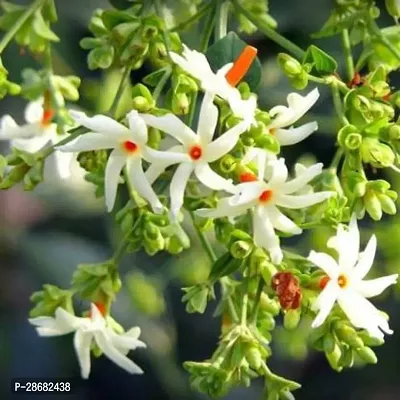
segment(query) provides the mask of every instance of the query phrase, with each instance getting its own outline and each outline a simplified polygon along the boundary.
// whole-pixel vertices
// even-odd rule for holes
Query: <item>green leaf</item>
[[[322,50],[317,47],[318,46],[311,45],[307,50],[303,60],[303,64],[309,62],[313,62],[314,66],[318,73],[323,74],[332,74],[336,71],[338,67],[337,63],[334,58],[333,58],[328,54]]]
[[[35,16],[34,17],[32,27],[36,34],[43,38],[48,40],[51,41],[57,42],[60,40],[56,34],[51,30],[40,12],[36,12]]]
[[[102,13],[101,17],[105,27],[110,30],[114,28],[116,26],[123,23],[130,22],[137,20],[138,19],[134,16],[133,16],[127,12],[114,10],[107,10]]]
[[[158,70],[153,72],[145,77],[144,76],[143,82],[147,85],[152,87],[156,87],[164,75],[167,69],[165,68]]]
[[[241,53],[247,44],[247,43],[240,39],[235,32],[230,32],[222,39],[218,41],[208,48],[206,55],[212,69],[215,72],[228,63],[234,62]],[[256,91],[261,80],[262,70],[261,64],[258,58],[256,58],[247,73],[243,80],[248,83],[252,91]]]
[[[126,0],[109,0],[109,3],[114,7],[117,9],[124,10],[129,8],[133,5],[132,1]]]

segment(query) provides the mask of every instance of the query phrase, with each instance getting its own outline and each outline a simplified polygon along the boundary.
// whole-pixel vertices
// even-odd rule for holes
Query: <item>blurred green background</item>
[[[79,371],[71,336],[41,340],[27,321],[30,294],[49,282],[66,288],[77,264],[103,261],[112,254],[120,237],[111,215],[106,215],[103,200],[95,200],[93,187],[78,177],[63,184],[52,182],[41,184],[33,194],[17,188],[0,193],[0,369],[0,399],[10,398],[10,379],[20,377],[79,377]],[[118,296],[113,308],[113,316],[126,327],[140,325],[149,350],[133,352],[132,356],[146,371],[145,376],[131,376],[104,358],[94,360],[89,381],[79,383],[78,391],[70,398],[87,399],[131,398],[136,400],[197,399],[205,398],[189,389],[187,375],[180,365],[186,360],[203,360],[210,356],[215,348],[220,330],[220,320],[211,317],[216,303],[211,303],[205,315],[187,315],[181,302],[181,287],[199,282],[207,276],[209,264],[189,226],[193,248],[176,257],[163,254],[152,257],[139,253],[125,258],[121,266],[122,275],[129,275],[129,282]],[[324,355],[306,349],[307,330],[301,327],[291,335],[278,328],[275,333],[271,368],[278,373],[303,384],[303,388],[295,393],[298,400],[390,400],[400,399],[399,363],[400,335],[389,336],[386,344],[377,349],[378,365],[352,369],[338,374],[330,369]],[[61,38],[61,43],[55,46],[55,69],[58,74],[76,74],[83,79],[80,106],[94,112],[107,111],[115,94],[119,71],[105,73],[86,69],[86,53],[79,48],[79,39],[88,35],[87,24],[92,12],[97,8],[108,8],[107,0],[56,0],[60,22],[53,28]],[[319,29],[328,16],[331,5],[330,0],[270,0],[271,14],[278,20],[280,32],[304,48],[310,43],[309,35]],[[312,157],[328,165],[333,155],[336,125],[329,93],[321,87],[321,99],[305,119],[318,121],[320,128],[312,137],[284,152],[290,164],[298,160]],[[281,49],[261,35],[245,39],[258,48],[263,67],[263,82],[259,92],[260,104],[267,109],[276,104],[284,103],[291,88],[275,63],[276,55]],[[389,217],[378,223],[364,222],[363,244],[374,229],[378,234],[380,249],[375,265],[383,272],[399,271],[399,217]],[[11,80],[19,82],[22,68],[39,66],[29,54],[22,55],[14,44],[5,53],[3,61],[10,73]],[[319,232],[312,237],[305,235],[298,241],[285,241],[306,256],[312,245],[322,246],[328,232]],[[24,101],[9,97],[1,102],[1,114],[10,114],[22,123]],[[263,383],[256,381],[250,389],[236,389],[225,399],[260,399]],[[393,293],[378,304],[391,315],[391,325],[395,331],[400,331],[400,319],[396,310],[397,303]],[[341,60],[340,40],[331,39],[318,41],[319,45]],[[196,48],[198,35],[195,28],[183,34],[184,42]],[[134,84],[151,70],[146,66],[130,76]],[[394,173],[389,179],[398,189],[400,180]],[[392,23],[383,17],[380,21],[383,26]],[[6,153],[7,145],[1,146]]]

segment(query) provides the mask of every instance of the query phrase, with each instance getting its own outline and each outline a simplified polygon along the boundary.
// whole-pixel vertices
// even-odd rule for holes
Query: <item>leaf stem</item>
[[[41,7],[42,7],[46,0],[37,0],[32,3],[30,7],[26,9],[10,30],[5,34],[0,42],[0,54],[1,54],[21,28],[24,23]]]
[[[207,17],[205,21],[203,33],[200,44],[200,52],[205,53],[208,47],[209,42],[214,28],[216,14],[215,13],[215,2],[214,0],[214,5],[209,11]]]
[[[226,0],[216,0],[218,1],[216,9],[216,21],[214,33],[214,40],[217,41],[221,39],[227,35],[228,20],[229,6],[229,2]]]
[[[165,71],[162,77],[155,88],[153,92],[153,98],[155,102],[156,102],[161,93],[165,86],[170,76],[171,76],[172,70],[170,66],[168,66],[165,70]]]
[[[344,153],[344,151],[340,146],[336,151],[329,168],[332,172],[336,173],[337,168],[339,164]]]
[[[204,3],[193,16],[172,28],[173,29],[170,29],[171,32],[182,31],[186,29],[189,26],[197,21],[209,10],[212,5],[212,2],[208,3]]]
[[[264,287],[265,284],[263,279],[261,278],[260,278],[257,289],[256,296],[255,296],[253,308],[250,314],[250,319],[251,323],[255,324],[257,318],[260,305],[260,301],[261,297]]]
[[[399,62],[400,60],[400,50],[395,47],[387,38],[382,32],[379,27],[376,23],[371,17],[369,21],[369,26],[372,32],[378,41],[382,44],[396,57]]]
[[[127,66],[124,70],[124,71],[122,75],[121,80],[116,93],[112,104],[110,108],[109,113],[111,116],[116,117],[116,112],[120,101],[123,95],[125,89],[125,85],[131,71],[131,67]]]
[[[214,263],[217,261],[217,257],[213,249],[206,236],[195,223],[194,211],[189,211],[189,213],[193,223],[193,225],[199,238],[201,243],[207,254],[211,262]]]
[[[241,5],[238,0],[232,0],[234,6],[239,13],[243,15],[258,28],[258,30],[266,35],[270,39],[291,53],[297,58],[302,60],[306,52],[294,43],[287,39],[283,36],[270,27],[267,23]]]
[[[248,299],[248,278],[245,278],[244,290],[245,290],[242,300],[241,311],[241,319],[240,319],[242,327],[247,325],[247,319]]]
[[[348,124],[348,122],[346,118],[344,113],[343,106],[338,86],[336,82],[333,82],[332,86],[331,84],[331,89],[333,101],[335,109],[336,112],[342,125],[344,125]]]
[[[342,44],[344,51],[345,60],[348,79],[350,81],[353,79],[355,72],[353,57],[352,56],[352,52],[350,38],[348,29],[344,29],[341,36],[342,38]]]

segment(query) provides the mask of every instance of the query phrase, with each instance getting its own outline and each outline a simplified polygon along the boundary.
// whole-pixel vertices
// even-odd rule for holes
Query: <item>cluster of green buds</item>
[[[33,13],[26,19],[14,37],[16,41],[22,48],[27,48],[33,53],[43,53],[48,47],[49,43],[59,41],[58,36],[50,29],[49,24],[57,21],[57,14],[54,0],[45,0],[47,1],[37,2],[37,6]],[[6,1],[2,1],[1,6],[4,12],[0,19],[0,29],[6,32],[13,28],[16,23],[20,20],[22,15],[26,13],[28,8],[31,9],[30,5],[26,6],[18,5]]]
[[[367,331],[362,330],[358,331],[341,318],[337,316],[331,317],[328,323],[314,330],[310,334],[310,341],[312,345],[316,350],[324,352],[329,363],[333,369],[339,372],[344,368],[351,368],[356,361],[371,364],[377,364],[377,358],[371,347],[382,345],[385,340],[369,336]]]
[[[256,15],[259,20],[266,24],[269,27],[275,29],[277,26],[277,22],[269,13],[269,6],[268,1],[259,2],[255,2],[251,0],[241,0],[240,3],[247,12],[251,14]],[[245,16],[241,13],[237,15],[239,26],[239,32],[244,32],[248,34],[251,34],[257,31],[257,27]]]
[[[111,65],[122,66],[128,66],[132,69],[139,69],[148,58],[157,67],[165,66],[168,62],[168,53],[163,35],[163,31],[167,36],[171,50],[177,51],[182,46],[178,35],[173,32],[169,33],[165,30],[163,20],[154,14],[145,15],[140,15],[140,6],[135,5],[125,10],[96,10],[90,21],[89,28],[95,37],[82,38],[81,47],[90,51],[88,55],[88,65],[90,69],[108,69]]]
[[[307,86],[308,82],[308,72],[299,61],[285,53],[279,53],[277,60],[280,67],[289,80],[290,84],[295,88],[299,90],[303,89]]]
[[[127,250],[131,252],[137,251],[143,248],[150,256],[164,250],[172,254],[178,254],[190,246],[190,242],[189,238],[181,226],[179,222],[171,222],[169,218],[166,214],[161,215],[155,214],[147,208],[147,203],[136,193],[131,193],[135,200],[130,200],[116,215],[116,220],[126,237],[128,245]]]
[[[17,84],[8,80],[8,72],[6,68],[4,66],[0,57],[0,99],[4,98],[7,95],[18,95],[21,91],[21,87]]]

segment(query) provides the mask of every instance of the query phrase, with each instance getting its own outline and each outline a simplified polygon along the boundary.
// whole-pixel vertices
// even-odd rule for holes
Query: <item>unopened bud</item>
[[[336,342],[335,338],[331,332],[329,332],[324,336],[323,341],[323,346],[325,353],[330,354],[335,351]]]
[[[344,142],[346,148],[347,148],[350,150],[354,150],[359,149],[362,143],[362,136],[358,133],[350,133],[346,138]]]
[[[359,355],[361,359],[370,364],[376,364],[378,361],[376,355],[372,349],[366,346],[365,346],[358,349],[356,349],[357,354]]]
[[[292,78],[302,73],[303,69],[301,64],[298,61],[287,54],[283,53],[279,53],[281,54],[278,54],[277,60],[284,73],[289,77]]]
[[[370,217],[376,221],[379,221],[382,217],[382,207],[380,202],[378,198],[374,192],[372,191],[368,191],[364,198],[364,203],[366,210],[370,216]]]
[[[284,325],[285,329],[289,330],[293,330],[296,329],[300,321],[301,314],[301,310],[299,309],[290,309],[285,313],[284,318]]]
[[[132,101],[132,108],[140,112],[147,112],[151,110],[152,106],[151,104],[145,97],[141,96],[136,96]]]
[[[400,15],[400,2],[397,0],[385,0],[385,2],[386,8],[389,14],[390,15],[395,18],[396,22],[399,19]]]
[[[388,131],[388,135],[389,139],[393,140],[397,140],[400,139],[400,125],[396,124],[392,124],[389,128]]]
[[[245,355],[246,359],[250,366],[252,368],[256,371],[258,371],[263,363],[263,358],[259,349],[255,346],[251,344],[248,344],[245,349]]]
[[[396,210],[396,205],[394,201],[388,196],[384,194],[377,194],[377,196],[379,200],[383,211],[388,214],[391,215],[395,215],[397,211]]]
[[[189,112],[190,104],[188,96],[184,93],[177,93],[173,96],[172,101],[172,111],[177,115],[185,115]]]
[[[335,327],[335,332],[339,339],[353,347],[356,348],[362,347],[364,345],[363,341],[359,337],[356,331],[350,326],[344,323],[337,323]]]

